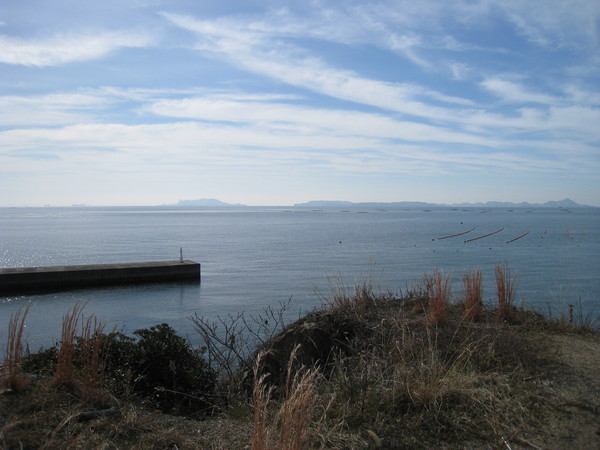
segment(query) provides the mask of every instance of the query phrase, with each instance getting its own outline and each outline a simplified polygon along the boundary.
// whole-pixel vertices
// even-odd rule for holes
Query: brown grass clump
[[[69,385],[77,387],[84,398],[106,404],[112,403],[111,397],[103,387],[104,377],[111,339],[104,332],[107,324],[99,321],[94,314],[86,318],[83,314],[85,303],[77,302],[63,317],[61,338],[54,377],[56,385]]]
[[[495,266],[496,289],[498,304],[497,318],[499,322],[511,321],[514,317],[514,302],[518,281],[518,275],[512,275],[510,270],[506,264],[499,264]]]
[[[57,384],[68,384],[74,382],[75,372],[74,360],[75,354],[77,327],[81,319],[82,311],[86,304],[77,301],[74,306],[63,316],[61,339],[54,379]]]
[[[80,349],[81,353],[80,357],[82,365],[82,381],[91,387],[98,386],[102,381],[106,367],[106,360],[108,353],[108,347],[111,341],[104,334],[106,323],[98,321],[96,316],[93,314],[82,323],[82,331],[80,335]]]
[[[466,441],[491,441],[510,430],[518,429],[524,420],[533,420],[534,410],[531,406],[536,390],[524,388],[524,381],[535,367],[537,347],[527,348],[524,341],[494,324],[474,323],[462,321],[462,307],[455,305],[449,308],[445,327],[428,327],[409,310],[410,305],[403,311],[398,304],[397,317],[386,313],[371,322],[347,354],[340,356],[326,383],[326,392],[332,392],[335,399],[327,416],[334,422],[340,421],[350,430],[361,430],[363,438],[374,443],[370,430],[380,439],[384,448],[455,448],[450,444],[463,443],[459,448],[470,448]]]
[[[368,279],[356,282],[352,288],[346,286],[340,276],[334,277],[327,276],[327,280],[330,292],[328,296],[320,295],[325,308],[342,312],[349,311],[353,311],[359,314],[365,311],[368,305],[386,296],[382,295],[375,295],[373,283]]]
[[[429,299],[429,307],[427,313],[427,320],[430,325],[435,325],[443,323],[446,319],[449,306],[449,300],[451,292],[450,287],[450,275],[443,277],[441,270],[437,269],[432,275],[424,274],[423,277],[423,283]]]
[[[310,427],[316,406],[317,400],[315,385],[319,372],[317,368],[309,369],[302,366],[294,371],[296,355],[299,347],[295,346],[290,355],[284,391],[284,397],[271,423],[268,423],[269,406],[273,403],[272,398],[274,387],[267,384],[268,374],[260,374],[260,368],[264,353],[260,352],[257,358],[254,371],[255,381],[253,390],[254,412],[254,430],[251,449],[256,450],[274,448],[296,450],[307,448]]]
[[[261,362],[265,354],[264,352],[260,352],[256,359],[254,370],[253,402],[254,414],[254,429],[252,439],[252,450],[258,450],[268,448],[267,444],[273,440],[268,424],[268,408],[274,386],[266,384],[267,374],[260,374],[260,370]]]
[[[28,383],[28,376],[21,371],[21,362],[23,355],[23,336],[25,325],[25,321],[32,304],[28,304],[24,311],[20,308],[15,314],[11,315],[8,328],[7,342],[5,352],[4,362],[0,369],[0,393],[6,390],[13,390],[18,391],[24,389]]]
[[[465,271],[463,275],[464,297],[464,304],[465,310],[463,318],[467,320],[476,320],[480,318],[483,310],[482,294],[483,290],[482,277],[482,272],[479,268],[471,273]]]

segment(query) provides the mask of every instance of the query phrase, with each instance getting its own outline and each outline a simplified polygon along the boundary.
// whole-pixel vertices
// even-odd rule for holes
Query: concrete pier
[[[107,264],[15,268],[0,268],[0,296],[4,295],[19,294],[65,290],[78,288],[113,285],[177,281],[201,282],[201,267],[199,263],[190,260],[176,261],[143,262]]]

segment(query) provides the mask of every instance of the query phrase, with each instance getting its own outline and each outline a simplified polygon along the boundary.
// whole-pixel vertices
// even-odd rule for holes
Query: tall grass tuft
[[[28,304],[24,311],[20,308],[15,314],[11,315],[9,322],[8,329],[7,342],[5,352],[4,362],[1,368],[0,375],[1,381],[0,386],[5,385],[4,389],[9,389],[17,391],[24,389],[28,383],[28,376],[21,371],[21,362],[23,355],[23,336],[25,325],[25,321],[32,304]]]
[[[79,362],[81,365],[81,381],[88,391],[92,392],[101,385],[104,379],[111,338],[104,334],[106,323],[98,321],[96,316],[93,314],[83,321],[82,317],[82,326],[80,335],[78,339],[79,343]]]
[[[514,316],[514,303],[516,291],[518,283],[518,275],[511,274],[510,270],[506,264],[497,264],[495,267],[496,289],[498,304],[498,309],[497,318],[499,322],[503,322],[512,320]]]
[[[254,371],[255,377],[253,396],[255,412],[254,419],[254,429],[252,445],[253,450],[276,448],[282,449],[297,450],[307,448],[310,427],[317,404],[317,395],[315,389],[315,384],[320,371],[316,368],[309,369],[302,366],[296,370],[295,360],[299,345],[292,350],[289,360],[284,392],[285,396],[271,423],[268,421],[269,406],[272,402],[273,386],[267,386],[267,374],[259,375],[260,361],[264,356],[264,354],[258,356]]]
[[[266,380],[269,375],[268,373],[260,374],[260,369],[262,361],[266,352],[260,352],[257,357],[254,368],[254,380],[253,396],[254,418],[254,430],[252,440],[252,450],[259,450],[269,448],[274,440],[271,430],[268,426],[268,408],[274,386],[268,386]]]
[[[319,373],[317,368],[308,369],[303,367],[296,371],[293,370],[295,358],[299,345],[292,350],[288,364],[286,380],[286,397],[282,405],[278,414],[280,425],[279,444],[278,448],[295,449],[302,449],[306,447],[309,428],[313,417],[316,401],[315,383]]]
[[[328,276],[326,277],[329,287],[329,296],[324,295],[320,295],[325,307],[338,311],[347,312],[351,311],[360,312],[370,303],[377,300],[378,296],[374,295],[374,287],[372,282],[368,279],[356,281],[353,288],[347,287],[339,275],[334,277]]]
[[[56,369],[54,379],[57,384],[71,384],[75,379],[75,369],[74,362],[76,347],[76,339],[77,329],[85,304],[77,301],[67,312],[63,317],[60,346],[58,354]]]
[[[463,318],[467,320],[476,320],[480,318],[483,310],[482,294],[483,290],[482,277],[482,270],[479,268],[471,273],[465,271],[463,275],[464,297],[464,305],[465,309]]]
[[[424,274],[423,277],[423,283],[429,299],[429,307],[427,313],[427,320],[429,325],[435,325],[443,323],[446,319],[449,306],[449,299],[451,294],[450,283],[450,275],[443,276],[442,272],[438,268],[432,275]]]

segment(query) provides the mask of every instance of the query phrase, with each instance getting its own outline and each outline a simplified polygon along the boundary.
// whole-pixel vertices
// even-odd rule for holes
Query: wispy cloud
[[[278,41],[277,37],[269,37],[262,32],[258,33],[240,22],[222,21],[217,23],[197,20],[191,17],[163,13],[164,17],[174,24],[195,33],[199,38],[198,50],[226,60],[246,70],[315,92],[336,98],[403,114],[407,116],[437,123],[443,122],[465,129],[484,131],[483,127],[487,128],[487,132],[515,132],[547,130],[553,126],[552,116],[560,113],[562,108],[569,108],[573,105],[561,97],[531,90],[514,81],[498,76],[487,77],[480,84],[482,88],[500,98],[502,102],[524,105],[530,103],[539,104],[535,107],[522,108],[508,113],[494,112],[494,104],[477,104],[469,99],[449,95],[409,83],[390,83],[363,77],[351,71],[334,68],[321,59],[307,55],[302,49]],[[586,125],[578,126],[575,130],[581,130]]]
[[[190,17],[163,13],[164,17],[174,24],[197,34],[200,40],[196,49],[210,53],[219,58],[224,58],[245,69],[296,86],[344,100],[377,107],[410,115],[436,119],[451,119],[456,116],[442,108],[424,103],[415,98],[419,95],[434,97],[439,100],[460,103],[469,103],[466,99],[455,98],[410,84],[391,83],[362,77],[352,71],[333,68],[321,59],[308,55],[300,49],[272,40],[266,41],[263,36],[227,23],[216,23],[196,20]]]
[[[28,126],[32,125],[39,126],[61,125],[92,121],[97,112],[111,102],[104,96],[79,93],[70,94],[50,94],[38,96],[8,96],[0,97],[0,127],[13,126]]]
[[[27,24],[18,22],[25,10],[17,5],[0,28],[0,63],[3,67],[0,101],[0,189],[15,191],[6,176],[33,185],[40,179],[54,179],[68,194],[67,176],[84,184],[91,178],[102,187],[107,176],[131,188],[133,178],[144,192],[159,179],[174,187],[173,179],[188,178],[178,189],[220,186],[248,195],[241,179],[264,191],[264,198],[292,183],[326,195],[335,178],[340,193],[351,191],[360,179],[370,199],[391,197],[421,179],[420,191],[430,190],[429,200],[438,195],[430,185],[475,179],[504,187],[507,177],[523,180],[519,193],[554,184],[561,176],[588,180],[577,189],[585,193],[598,184],[600,132],[600,96],[598,89],[600,3],[581,0],[460,0],[449,2],[430,0],[271,2],[233,2],[218,7],[168,0],[122,4],[109,0],[96,13],[67,23],[66,19],[33,11]]]
[[[559,0],[537,0],[529,2],[524,2],[517,0],[510,0],[499,2],[492,2],[504,11],[509,19],[525,37],[534,44],[546,47],[550,46],[573,47],[579,48],[591,46],[597,48],[600,44],[600,36],[596,20],[600,14],[600,4],[594,1],[576,0],[567,2]]]
[[[543,93],[532,91],[520,84],[506,79],[498,78],[489,78],[480,83],[484,88],[501,98],[501,100],[510,103],[517,103],[521,104],[526,103],[536,103],[548,105],[558,104],[562,102],[560,98]]]
[[[555,150],[549,158],[548,142],[499,138],[489,134],[462,133],[442,127],[397,120],[379,114],[340,110],[327,110],[284,102],[292,99],[274,95],[241,95],[221,93],[207,96],[178,99],[148,99],[140,109],[140,113],[188,121],[126,126],[122,124],[86,124],[52,128],[13,129],[1,133],[5,170],[18,170],[23,167],[14,157],[51,154],[58,158],[54,163],[73,168],[93,167],[93,171],[113,170],[154,172],[161,169],[189,171],[199,167],[230,168],[232,172],[252,166],[273,173],[288,165],[297,165],[305,170],[320,167],[337,174],[386,173],[408,173],[426,170],[425,174],[450,170],[507,170],[521,172],[557,171],[590,169],[590,165],[579,169],[560,156],[564,149],[555,143]],[[569,152],[582,155],[592,150],[572,142],[569,146]]]
[[[194,119],[206,121],[221,121],[245,124],[253,124],[275,129],[285,124],[291,129],[302,130],[306,133],[336,136],[361,136],[382,140],[397,139],[418,142],[447,142],[490,146],[499,145],[499,141],[473,134],[462,133],[442,127],[413,122],[397,120],[381,114],[367,113],[349,110],[335,110],[272,102],[248,101],[244,98],[216,98],[208,96],[201,98],[191,98],[172,100],[160,100],[149,104],[144,110],[163,116]]]
[[[100,58],[119,48],[134,47],[145,47],[153,43],[153,39],[148,33],[142,32],[122,31],[104,32],[99,33],[65,34],[58,34],[48,37],[27,39],[5,35],[0,35],[0,62],[7,64],[41,67],[54,66],[77,61],[82,61]]]

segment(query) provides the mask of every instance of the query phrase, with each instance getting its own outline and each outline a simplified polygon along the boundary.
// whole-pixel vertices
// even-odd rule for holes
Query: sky
[[[358,202],[422,201],[436,203],[505,201],[542,203],[567,197],[579,203],[600,206],[600,1],[590,0],[393,0],[383,1],[305,0],[301,1],[237,0],[5,0],[0,3],[0,206],[147,205],[174,203],[181,199],[217,198],[225,202],[253,205],[286,205],[313,200],[342,200]]]

